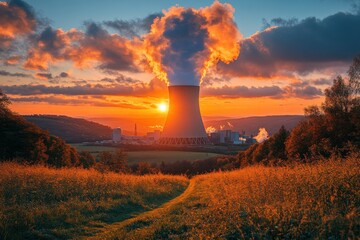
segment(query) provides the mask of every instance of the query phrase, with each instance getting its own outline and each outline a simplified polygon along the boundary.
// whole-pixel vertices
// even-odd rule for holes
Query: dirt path
[[[90,237],[89,236],[79,239],[108,239],[110,233],[118,229],[122,229],[130,227],[131,228],[136,228],[140,225],[145,225],[149,224],[156,219],[167,212],[171,207],[181,202],[186,198],[193,192],[195,184],[195,180],[191,180],[188,186],[182,194],[175,198],[165,203],[159,207],[150,211],[145,212],[138,215],[132,218],[130,218],[120,222],[114,223],[104,227],[101,232],[94,236]]]

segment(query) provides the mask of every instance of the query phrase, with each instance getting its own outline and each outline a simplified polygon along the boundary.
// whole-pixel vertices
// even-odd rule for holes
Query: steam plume
[[[269,136],[268,133],[265,128],[259,128],[259,132],[257,136],[254,137],[254,140],[255,138],[257,142],[260,143],[268,139]]]
[[[151,27],[150,33],[144,36],[144,51],[149,64],[156,76],[165,81],[170,85],[192,85],[199,86],[202,78],[206,75],[206,71],[220,60],[226,64],[236,59],[240,51],[240,47],[238,43],[241,37],[233,18],[234,8],[229,4],[222,4],[216,1],[209,7],[201,8],[197,10],[192,8],[185,8],[177,6],[165,11],[163,17],[155,19]]]
[[[208,133],[208,134],[217,132],[217,129],[215,127],[211,126],[210,126],[206,128],[206,133]]]

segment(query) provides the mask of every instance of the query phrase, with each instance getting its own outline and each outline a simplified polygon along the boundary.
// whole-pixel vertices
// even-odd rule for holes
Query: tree
[[[139,162],[136,167],[136,173],[140,175],[150,174],[154,174],[159,172],[159,170],[155,167],[150,165],[150,163],[146,162]]]
[[[325,101],[320,108],[315,105],[305,109],[306,120],[300,123],[294,128],[286,142],[286,151],[290,157],[297,157],[303,158],[318,155],[326,157],[330,156],[334,152],[343,154],[344,155],[348,153],[348,143],[360,146],[360,100],[359,96],[360,58],[360,54],[354,61],[349,70],[349,81],[347,82],[343,77],[339,76],[334,79],[331,87],[325,90]]]
[[[342,148],[349,142],[354,142],[354,137],[352,133],[356,130],[356,126],[352,120],[352,116],[354,113],[354,109],[358,108],[359,106],[356,99],[357,99],[351,86],[350,83],[346,83],[342,77],[338,76],[334,81],[332,86],[325,90],[325,101],[322,106],[325,116],[326,125],[328,129],[329,137],[329,142],[333,148]]]
[[[6,94],[3,93],[1,89],[0,90],[0,114],[4,114],[4,113],[9,111],[8,107],[11,103],[9,99],[6,95]]]
[[[102,171],[110,171],[117,172],[117,173],[124,172],[123,173],[128,171],[127,161],[126,156],[127,158],[127,154],[121,149],[118,149],[117,151],[113,153],[108,151],[104,151],[99,154],[98,156],[99,160],[97,168]]]
[[[352,96],[353,91],[351,89],[350,85],[345,83],[344,79],[340,76],[337,76],[333,81],[333,85],[329,88],[325,90],[325,101],[322,106],[323,111],[328,114],[333,115],[340,117],[350,112],[353,103],[352,99],[353,95]]]
[[[73,163],[74,162],[71,158],[71,150],[69,146],[61,139],[57,137],[51,135],[47,143],[47,152],[46,152],[49,156],[47,163],[48,164],[57,168],[74,166]]]
[[[95,159],[91,154],[90,152],[86,151],[83,151],[79,152],[79,159],[80,163],[83,167],[87,169],[92,167],[96,163]]]
[[[270,141],[270,145],[269,147],[270,151],[269,155],[269,159],[280,159],[284,160],[287,158],[286,153],[285,146],[285,142],[290,133],[286,130],[284,126],[282,125],[278,132],[271,137]]]
[[[349,79],[349,84],[351,88],[351,91],[356,95],[360,94],[360,54],[354,58],[353,63],[350,67],[348,71]]]
[[[353,97],[352,102],[353,100],[353,106],[351,110],[351,119],[350,119],[353,124],[355,128],[354,132],[353,133],[354,142],[360,149],[360,53],[354,60],[352,65],[350,67],[348,72],[349,76],[349,81],[351,92],[352,90]]]

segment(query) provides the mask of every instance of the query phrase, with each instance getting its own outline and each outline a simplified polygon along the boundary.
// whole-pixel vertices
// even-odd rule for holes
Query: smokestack
[[[199,86],[182,85],[168,86],[169,94],[169,109],[162,135],[159,141],[160,144],[171,145],[200,145],[211,144],[205,131],[200,112],[199,103]]]

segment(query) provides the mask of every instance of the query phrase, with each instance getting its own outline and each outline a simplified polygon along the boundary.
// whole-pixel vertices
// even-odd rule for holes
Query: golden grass
[[[154,175],[136,176],[111,173],[102,174],[93,170],[73,169],[54,169],[38,166],[22,166],[12,163],[0,163],[0,239],[47,238],[56,238],[65,239],[91,235],[99,231],[108,224],[126,219],[144,211],[150,210],[175,197],[184,191],[189,181],[185,177],[179,176]]]
[[[102,239],[237,239],[356,239],[360,234],[360,162],[359,158],[353,157],[346,160],[335,160],[323,162],[313,165],[299,165],[291,167],[269,167],[257,166],[231,172],[216,173],[198,176],[192,179],[190,184],[193,188],[182,201],[178,201],[159,212],[155,211],[143,214],[133,219],[127,221],[116,229],[99,236]]]

